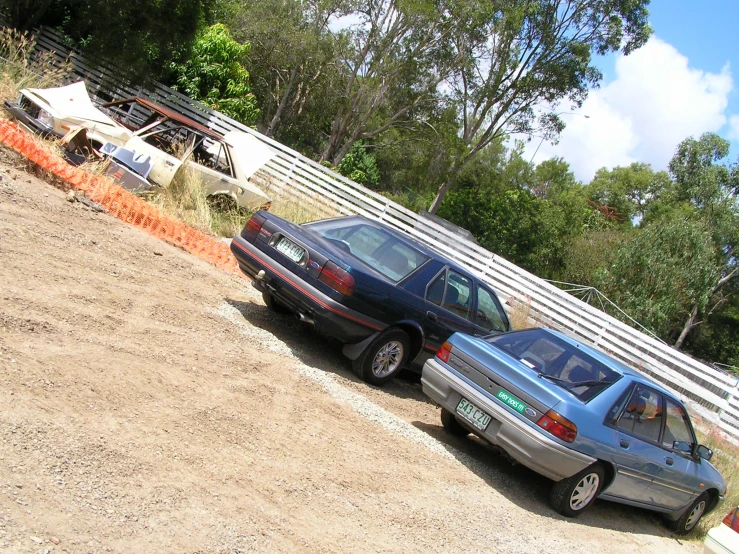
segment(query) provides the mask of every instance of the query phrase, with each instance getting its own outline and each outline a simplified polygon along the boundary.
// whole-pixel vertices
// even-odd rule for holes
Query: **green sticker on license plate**
[[[518,399],[509,393],[502,389],[500,389],[497,394],[497,398],[519,413],[523,413],[526,409],[526,405]]]

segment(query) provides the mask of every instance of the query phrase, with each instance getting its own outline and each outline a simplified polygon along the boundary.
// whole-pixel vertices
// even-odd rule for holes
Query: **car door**
[[[473,322],[475,302],[473,280],[470,276],[464,274],[446,265],[439,273],[432,278],[426,288],[425,300],[424,333],[426,342],[424,350],[430,358],[451,334],[458,331],[476,335],[482,334]]]
[[[611,455],[616,471],[613,482],[606,491],[608,495],[652,505],[654,502],[649,491],[652,482],[660,467],[661,448],[658,446],[662,423],[662,395],[642,384],[638,384],[625,392],[613,408],[606,421],[606,425],[611,427],[612,433],[611,441],[612,445]]]
[[[686,410],[677,401],[665,396],[664,400],[665,408],[665,423],[663,433],[660,442],[662,463],[657,466],[655,475],[649,490],[650,496],[655,503],[666,508],[676,509],[686,505],[699,493],[701,483],[698,464],[692,456],[692,452],[687,450],[681,452],[680,445],[692,447],[696,443]]]

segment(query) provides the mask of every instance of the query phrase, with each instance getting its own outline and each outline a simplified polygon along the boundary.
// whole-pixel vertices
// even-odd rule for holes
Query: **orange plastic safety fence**
[[[153,236],[175,245],[220,268],[229,272],[241,275],[238,265],[227,244],[201,232],[165,214],[150,204],[128,191],[103,177],[91,174],[81,169],[70,165],[60,157],[41,145],[31,136],[12,122],[0,119],[0,141],[26,157],[34,163],[63,180],[75,189],[85,193],[88,198],[104,207],[108,212],[123,221],[141,229]]]

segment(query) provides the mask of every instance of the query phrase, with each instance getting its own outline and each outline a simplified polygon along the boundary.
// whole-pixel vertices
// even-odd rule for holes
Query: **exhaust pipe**
[[[310,325],[315,325],[315,323],[314,319],[303,313],[300,312],[296,312],[296,317],[302,322],[306,323]]]

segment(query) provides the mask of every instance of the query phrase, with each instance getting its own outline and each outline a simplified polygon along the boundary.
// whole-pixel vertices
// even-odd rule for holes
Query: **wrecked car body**
[[[274,156],[274,151],[254,137],[241,131],[231,131],[224,136],[170,109],[143,98],[130,98],[107,103],[98,108],[91,102],[84,81],[50,89],[22,89],[17,103],[5,102],[6,108],[21,125],[30,131],[47,137],[60,139],[71,134],[77,143],[90,145],[97,152],[108,156],[112,163],[106,174],[121,186],[138,193],[168,186],[183,165],[201,177],[207,196],[227,196],[237,207],[252,210],[269,207],[271,200],[267,194],[249,181],[250,177]],[[68,147],[71,161],[81,154],[89,157],[90,151]],[[84,129],[84,136],[80,136],[79,129]]]

